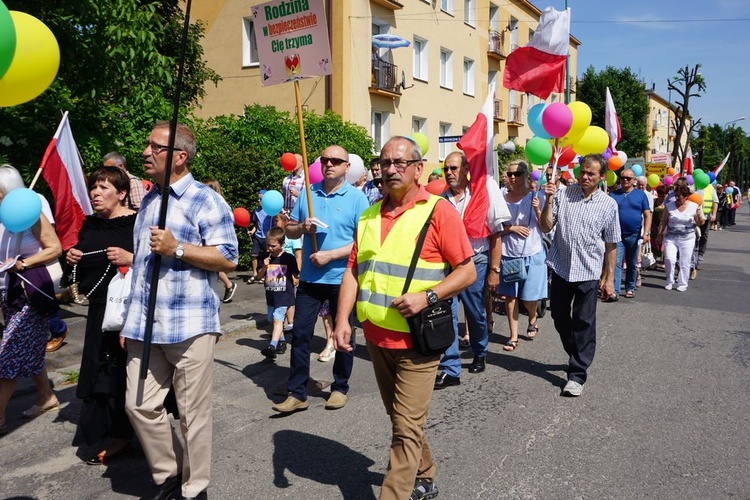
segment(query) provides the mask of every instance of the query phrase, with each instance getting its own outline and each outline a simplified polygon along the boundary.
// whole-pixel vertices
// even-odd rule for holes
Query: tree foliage
[[[71,125],[84,162],[88,165],[99,165],[102,154],[114,149],[121,150],[129,159],[138,158],[147,132],[156,121],[171,117],[184,16],[176,0],[10,0],[4,0],[9,9],[26,12],[44,22],[57,38],[61,53],[60,69],[54,83],[42,95],[28,103],[0,110],[0,154],[29,175],[36,169],[43,153],[60,119],[62,111],[69,110]],[[204,25],[193,23],[189,30],[181,104],[182,116],[186,116],[204,94],[204,86],[207,81],[218,82],[218,75],[206,66],[200,41],[204,31]],[[134,164],[136,174],[140,167]]]
[[[617,149],[625,152],[628,156],[633,157],[643,155],[648,147],[649,141],[647,122],[649,115],[649,106],[643,83],[630,68],[619,69],[610,66],[597,73],[593,66],[590,66],[578,81],[576,88],[576,99],[589,105],[592,112],[592,125],[604,126],[606,87],[610,89],[621,126],[622,138],[618,144]]]
[[[706,91],[706,83],[699,71],[701,65],[697,64],[691,69],[687,66],[678,70],[678,75],[671,80],[668,79],[668,89],[676,92],[679,97],[676,101],[678,109],[676,113],[674,122],[676,134],[674,141],[674,147],[672,153],[672,165],[675,166],[683,163],[685,155],[685,150],[688,145],[694,128],[701,120],[693,120],[689,111],[689,102],[691,97],[700,97],[702,92]],[[686,135],[688,139],[683,147],[682,135]]]
[[[750,154],[750,139],[744,132],[742,128],[734,126],[725,128],[718,124],[713,124],[701,127],[691,141],[694,157],[697,166],[707,172],[713,170],[729,152],[730,158],[717,179],[719,183],[725,183],[730,180],[743,181],[741,186],[747,186],[748,172],[742,167]]]

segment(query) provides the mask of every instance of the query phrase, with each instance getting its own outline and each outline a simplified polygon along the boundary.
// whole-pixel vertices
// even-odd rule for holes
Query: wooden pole
[[[314,218],[311,194],[310,183],[309,169],[304,130],[300,92],[298,79],[293,81],[294,85],[298,125],[300,140],[301,152],[303,159],[303,163],[305,179],[305,187],[309,217]],[[313,233],[311,235],[312,239],[313,253],[318,251],[316,235]],[[302,223],[303,221],[298,221]]]

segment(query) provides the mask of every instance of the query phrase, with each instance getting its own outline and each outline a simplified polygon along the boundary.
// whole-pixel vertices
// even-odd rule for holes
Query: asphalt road
[[[709,251],[696,279],[685,293],[663,290],[663,272],[647,271],[635,298],[598,306],[598,350],[582,398],[561,398],[566,358],[548,315],[540,321],[541,335],[533,342],[522,340],[515,353],[502,352],[507,330],[505,318],[497,315],[486,372],[472,376],[464,371],[461,385],[434,394],[427,431],[429,442],[438,465],[436,481],[443,499],[750,499],[750,397],[750,317],[748,307],[750,276],[750,219],[744,204],[736,228],[710,234]],[[227,332],[216,350],[213,473],[209,494],[212,498],[275,499],[279,498],[376,499],[387,463],[390,429],[360,337],[347,407],[337,411],[323,410],[332,363],[311,362],[314,378],[322,389],[312,392],[310,410],[279,419],[270,408],[287,378],[288,355],[281,356],[277,364],[265,362],[259,352],[268,333],[254,324],[265,310],[261,286],[241,284],[234,301],[221,311]],[[11,432],[0,440],[0,497],[97,499],[137,497],[151,490],[150,476],[140,451],[105,468],[88,466],[82,461],[99,449],[80,447],[75,433],[79,407],[73,385],[62,385],[60,372],[75,370],[80,355],[85,309],[78,306],[66,313],[72,332],[67,345],[47,358],[63,408],[28,422],[17,417],[34,400],[34,394],[20,394],[13,399],[7,413]],[[325,344],[319,324],[316,352]]]

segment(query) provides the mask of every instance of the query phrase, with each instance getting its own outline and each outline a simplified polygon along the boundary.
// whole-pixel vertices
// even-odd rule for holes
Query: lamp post
[[[732,124],[747,119],[743,116],[739,118],[728,122],[723,125],[722,130],[722,155],[725,155],[726,151],[726,135],[727,127]],[[741,190],[742,184],[742,180],[738,179],[739,186]]]

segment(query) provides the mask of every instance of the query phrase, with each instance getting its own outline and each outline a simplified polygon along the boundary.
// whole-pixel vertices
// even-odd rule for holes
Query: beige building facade
[[[533,135],[526,123],[528,109],[539,101],[536,97],[502,88],[502,75],[507,55],[516,48],[526,44],[537,25],[541,12],[532,3],[522,0],[498,1],[476,0],[324,0],[329,22],[333,75],[300,81],[301,99],[305,109],[319,113],[329,109],[369,130],[378,147],[392,135],[422,132],[429,138],[428,164],[434,168],[455,146],[455,142],[440,142],[440,138],[461,136],[471,124],[485,101],[490,83],[496,84],[495,117],[496,144],[511,140],[522,146]],[[207,28],[203,45],[208,65],[223,77],[217,87],[210,86],[198,115],[205,117],[242,113],[245,105],[257,103],[293,113],[296,106],[292,83],[266,87],[261,86],[259,64],[252,26],[251,6],[262,2],[254,0],[196,0],[191,18],[205,21]],[[410,43],[408,47],[375,49],[371,37],[377,34],[397,35]],[[579,40],[570,37],[569,75],[576,75]],[[554,94],[547,102],[563,101],[563,94]],[[572,89],[571,100],[575,100],[575,82],[571,77]]]
[[[676,106],[652,90],[646,92],[650,109],[647,125],[650,141],[649,148],[646,152],[645,158],[647,162],[651,162],[655,154],[658,157],[665,154],[672,154],[676,137],[675,122],[676,114],[679,110]],[[690,122],[686,122],[686,129],[680,142],[683,147],[686,143]]]

